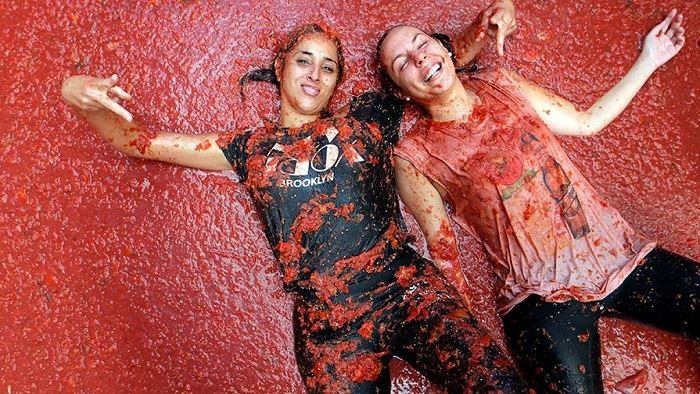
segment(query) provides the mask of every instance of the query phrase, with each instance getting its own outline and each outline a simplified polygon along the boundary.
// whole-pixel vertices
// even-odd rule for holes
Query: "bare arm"
[[[595,134],[614,120],[628,105],[646,81],[655,70],[676,55],[685,42],[684,30],[681,25],[683,17],[674,10],[659,25],[655,26],[645,38],[644,46],[640,55],[627,73],[617,84],[585,111],[579,111],[571,102],[540,86],[512,72],[508,72],[518,84],[528,100],[540,117],[554,133],[565,135],[585,136]]]
[[[446,212],[442,198],[438,191],[425,176],[421,173],[409,162],[395,156],[396,181],[399,194],[404,203],[414,217],[425,236],[432,259],[446,278],[452,282],[465,300],[469,303],[466,290],[466,282],[458,261],[459,254],[456,239]]]
[[[118,77],[114,75],[104,80],[87,76],[72,76],[65,80],[62,89],[62,95],[65,101],[80,115],[109,143],[116,149],[129,156],[166,162],[183,166],[207,170],[223,170],[232,169],[216,142],[218,135],[214,133],[195,135],[179,133],[153,131],[133,121],[132,115],[118,103],[122,100],[130,100],[131,96],[117,85]]]
[[[460,67],[466,65],[471,62],[487,43],[487,37],[496,39],[498,55],[504,55],[504,48],[505,38],[517,29],[515,4],[510,0],[495,0],[488,8],[483,11],[474,23],[454,38],[455,55],[457,60],[456,66]]]

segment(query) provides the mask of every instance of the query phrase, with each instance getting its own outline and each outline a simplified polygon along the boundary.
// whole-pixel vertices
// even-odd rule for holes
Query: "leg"
[[[396,354],[403,358],[432,381],[446,389],[450,393],[474,392],[479,393],[494,392],[517,393],[526,392],[526,388],[514,366],[500,347],[496,345],[486,331],[481,328],[473,317],[465,308],[456,293],[431,266],[426,268],[428,274],[413,282],[406,294],[407,306],[404,322],[395,334],[393,344]]]
[[[576,301],[560,303],[545,302],[538,296],[530,296],[504,316],[504,327],[509,344],[525,377],[538,393],[603,393],[603,387],[600,366],[600,340],[597,328],[600,308],[597,303],[583,303]]]
[[[663,329],[684,335],[700,341],[700,264],[677,254],[656,247],[646,258],[646,262],[635,269],[629,277],[616,290],[603,300],[611,315],[625,317]]]
[[[389,393],[391,385],[388,366],[391,356],[389,352],[380,348],[375,338],[366,339],[358,334],[356,330],[347,329],[336,332],[311,332],[309,321],[305,319],[305,313],[299,311],[305,307],[297,305],[295,319],[295,346],[297,363],[302,379],[309,393],[350,393],[354,394]]]

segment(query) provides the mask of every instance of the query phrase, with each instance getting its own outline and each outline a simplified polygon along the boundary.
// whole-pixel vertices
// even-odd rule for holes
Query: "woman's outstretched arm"
[[[431,257],[443,274],[456,288],[469,305],[466,281],[458,260],[459,253],[456,239],[444,206],[443,200],[439,192],[425,176],[421,173],[408,161],[395,156],[396,182],[399,196],[416,220],[426,239]]]
[[[642,50],[637,59],[625,76],[611,89],[588,109],[584,111],[578,111],[572,103],[548,90],[541,87],[512,72],[507,71],[519,85],[530,103],[537,112],[539,116],[553,132],[563,135],[585,136],[595,134],[614,120],[627,106],[653,72],[677,54],[684,44],[685,40],[682,24],[683,17],[674,8],[662,22],[654,27],[645,38]]]
[[[183,166],[207,170],[226,170],[231,168],[222,151],[217,146],[218,135],[214,133],[195,135],[180,133],[153,131],[133,121],[132,115],[119,103],[123,100],[131,100],[131,96],[117,85],[118,77],[116,74],[104,79],[81,75],[68,77],[64,82],[62,88],[62,98],[97,131],[109,143],[116,149],[129,156],[166,162]]]

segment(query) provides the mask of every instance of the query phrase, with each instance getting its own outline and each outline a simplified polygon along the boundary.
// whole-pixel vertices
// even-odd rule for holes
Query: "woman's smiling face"
[[[303,115],[317,115],[326,107],[338,81],[339,69],[338,49],[333,41],[324,35],[319,33],[302,38],[298,43],[286,56],[280,80],[280,91],[283,109],[290,110],[295,113]]]
[[[421,30],[411,26],[398,26],[389,31],[382,42],[379,54],[381,66],[390,77],[401,89],[403,93],[418,101],[423,101],[447,92],[457,79],[453,63],[447,50],[436,40]]]

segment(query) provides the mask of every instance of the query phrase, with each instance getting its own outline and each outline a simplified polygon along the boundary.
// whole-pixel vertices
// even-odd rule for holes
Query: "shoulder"
[[[485,67],[470,75],[470,79],[484,82],[490,85],[502,86],[505,85],[510,85],[514,84],[519,76],[518,74],[506,68],[500,67]]]

